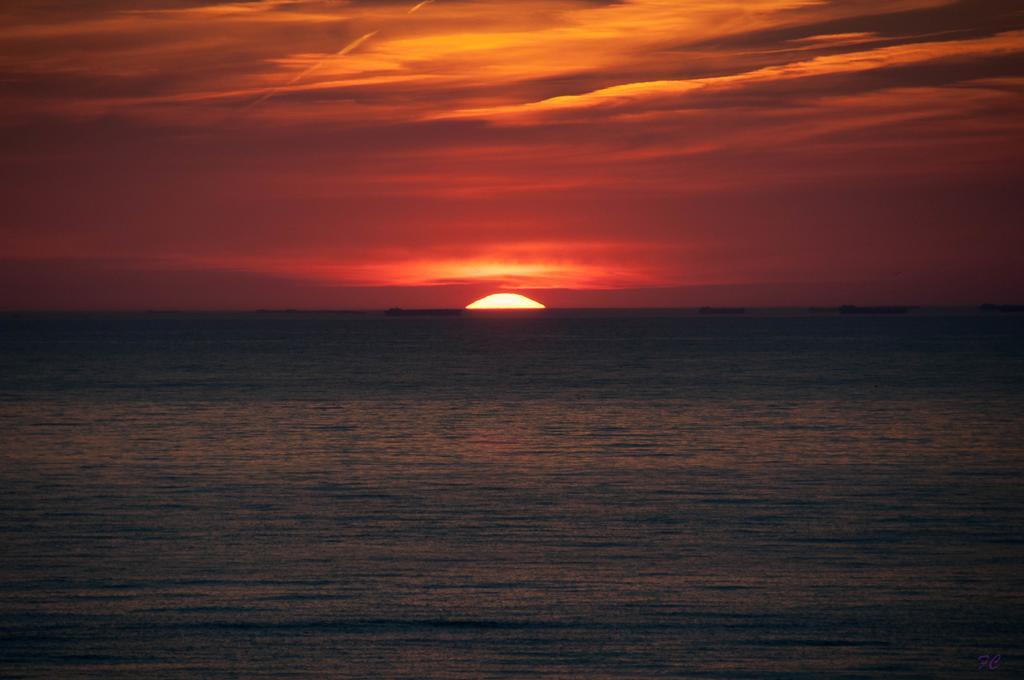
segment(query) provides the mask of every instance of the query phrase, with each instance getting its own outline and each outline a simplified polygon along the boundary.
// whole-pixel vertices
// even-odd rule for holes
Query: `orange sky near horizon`
[[[494,290],[524,291],[557,306],[783,305],[861,303],[970,304],[1024,300],[1021,155],[1024,150],[1024,6],[1012,0],[565,0],[396,2],[360,0],[93,0],[13,0],[0,7],[0,124],[2,189],[0,309],[90,309],[459,306]]]

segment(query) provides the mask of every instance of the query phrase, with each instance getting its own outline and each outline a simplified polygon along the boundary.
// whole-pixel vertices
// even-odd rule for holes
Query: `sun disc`
[[[489,310],[512,309],[546,309],[545,305],[530,298],[519,294],[505,293],[499,293],[486,296],[466,306],[467,310]]]

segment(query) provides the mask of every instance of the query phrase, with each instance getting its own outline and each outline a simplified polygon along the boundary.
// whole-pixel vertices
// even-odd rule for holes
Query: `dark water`
[[[0,316],[0,675],[7,677],[247,677],[288,674],[345,677],[823,678],[977,676],[977,656],[1001,654],[1003,677],[1024,674],[1024,492],[1024,319],[1012,315],[804,316],[548,315],[505,318],[397,319],[319,315]]]

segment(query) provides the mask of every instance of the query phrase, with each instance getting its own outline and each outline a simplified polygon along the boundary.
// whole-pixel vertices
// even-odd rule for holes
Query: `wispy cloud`
[[[646,99],[675,97],[699,90],[733,87],[794,79],[838,75],[921,64],[1024,53],[1024,31],[1012,31],[985,38],[970,40],[915,43],[816,57],[811,59],[770,66],[746,72],[722,76],[673,80],[643,81],[616,85],[576,95],[564,95],[527,103],[457,111],[443,116],[488,118],[559,111],[581,108],[636,104]]]

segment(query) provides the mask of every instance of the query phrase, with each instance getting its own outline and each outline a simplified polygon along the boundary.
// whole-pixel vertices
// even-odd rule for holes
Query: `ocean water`
[[[900,316],[761,314],[719,318],[680,313],[547,313],[435,318],[293,314],[4,315],[0,329],[0,677],[216,677],[305,676],[368,678],[822,678],[978,676],[978,656],[1001,654],[999,674],[1024,676],[1024,317],[932,311]]]

